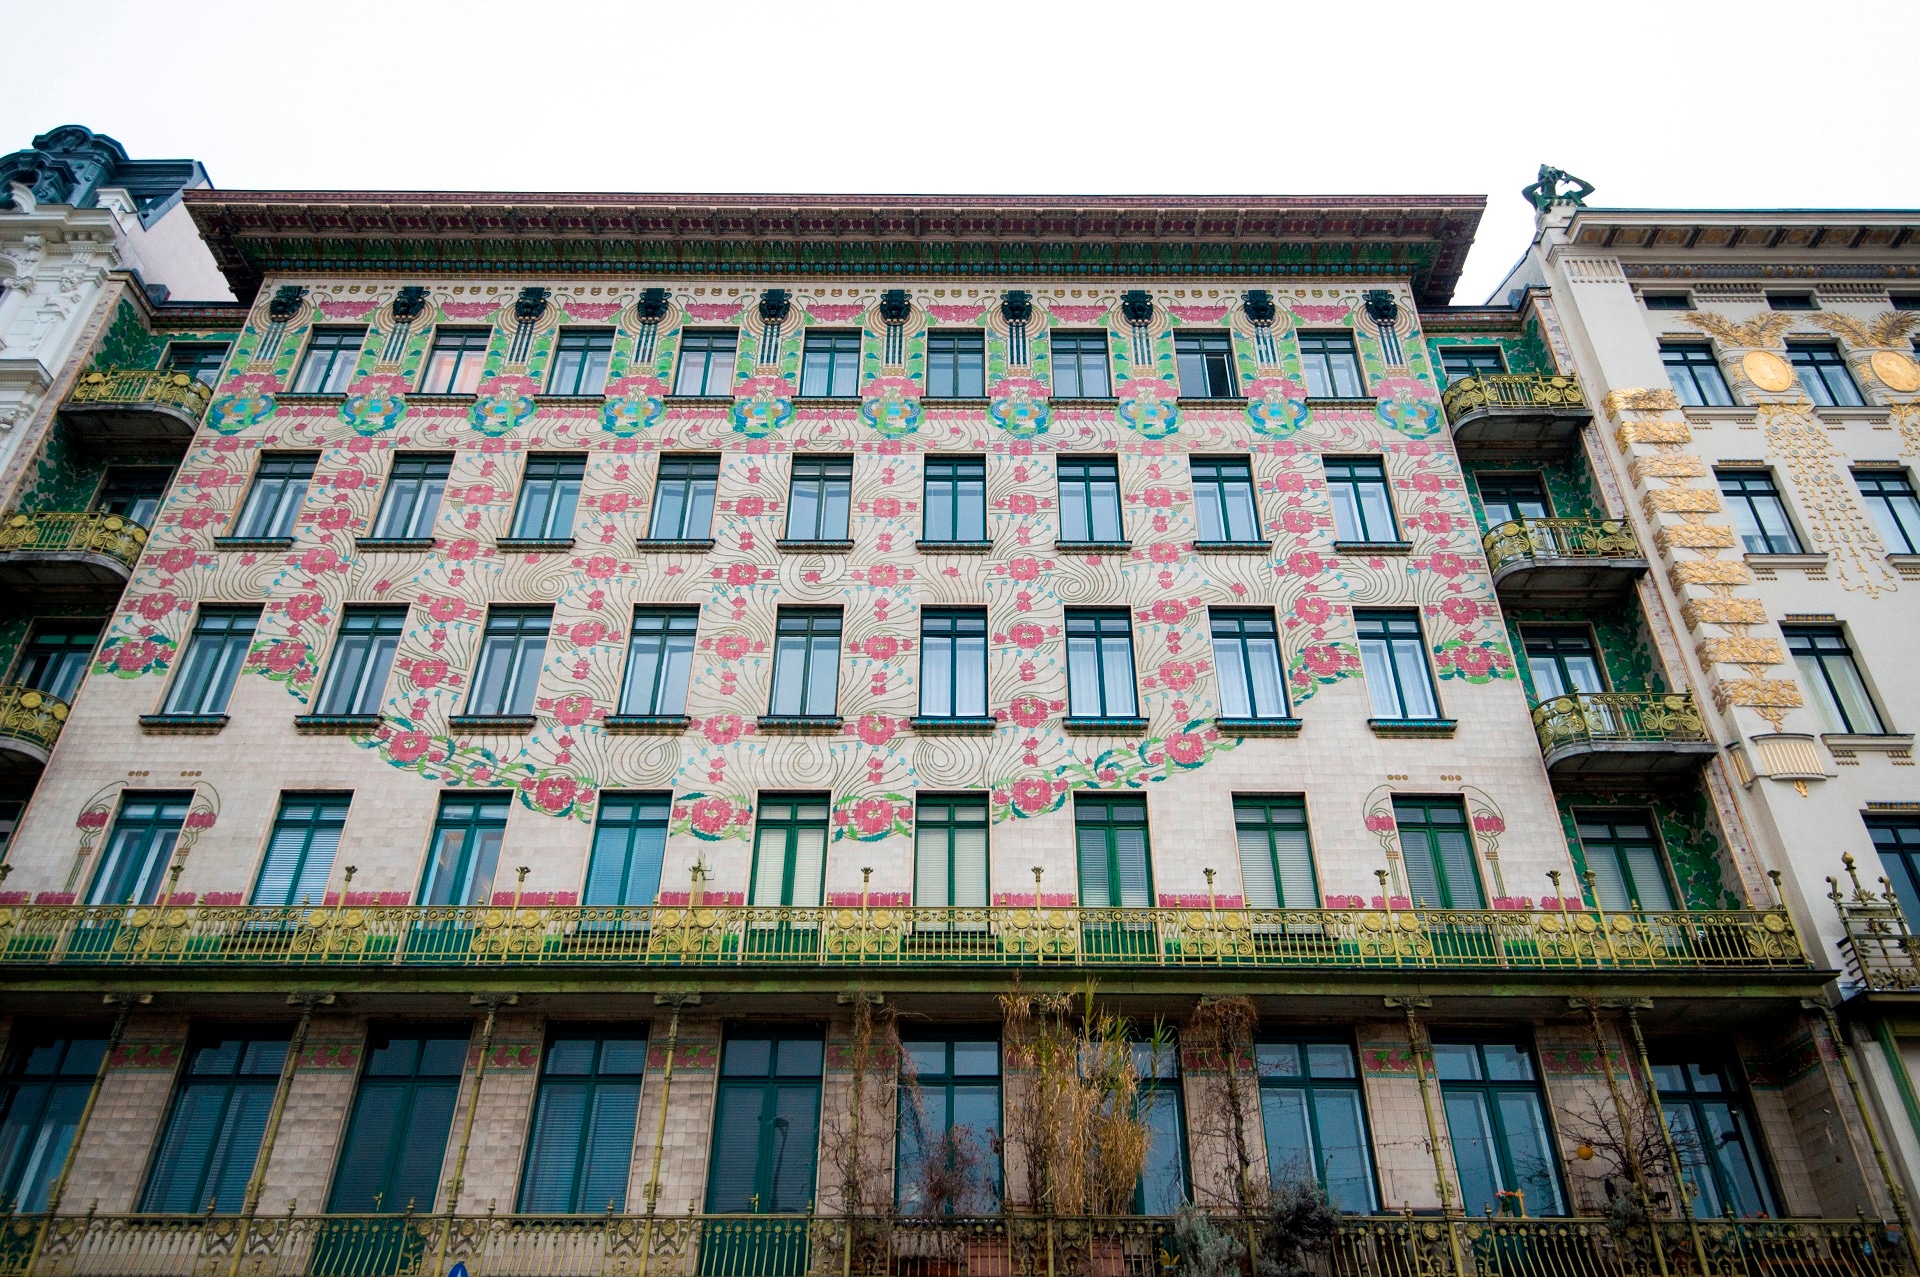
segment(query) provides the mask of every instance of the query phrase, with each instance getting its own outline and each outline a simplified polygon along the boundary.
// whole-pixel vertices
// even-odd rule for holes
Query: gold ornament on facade
[[[1816,325],[1842,338],[1853,348],[1893,351],[1907,344],[1908,335],[1920,324],[1920,312],[1887,310],[1866,321],[1833,311],[1819,312],[1807,317]]]
[[[1732,586],[1752,583],[1752,573],[1744,562],[1700,559],[1674,563],[1670,570],[1670,578],[1677,592],[1686,585],[1717,586]]]
[[[1713,690],[1715,702],[1723,711],[1730,706],[1738,706],[1754,710],[1778,731],[1787,711],[1801,707],[1804,703],[1798,684],[1791,680],[1749,677],[1716,681]]]
[[[1920,365],[1907,355],[1896,351],[1882,350],[1874,352],[1870,358],[1869,363],[1874,375],[1887,389],[1899,393],[1913,393],[1920,390]]]
[[[1697,629],[1702,623],[1729,626],[1765,624],[1767,617],[1763,604],[1758,599],[1717,597],[1687,600],[1682,606],[1682,615],[1690,629]]]
[[[1602,407],[1608,416],[1617,418],[1625,412],[1639,413],[1675,411],[1683,408],[1671,387],[1649,387],[1645,388],[1622,388],[1611,391],[1602,401]]]
[[[1625,422],[1618,427],[1615,438],[1623,453],[1634,445],[1683,445],[1692,441],[1690,425],[1683,421],[1640,420]]]
[[[1629,476],[1637,484],[1650,479],[1670,479],[1701,478],[1707,475],[1707,467],[1703,460],[1687,453],[1664,452],[1656,455],[1636,457],[1629,462]]]
[[[1592,742],[1697,741],[1706,739],[1704,722],[1691,696],[1684,693],[1579,693],[1552,698],[1534,709],[1532,717],[1543,754],[1567,745]]]
[[[1783,663],[1786,658],[1779,641],[1768,638],[1738,637],[1704,638],[1698,645],[1697,650],[1703,665],[1724,664],[1758,667],[1764,667]]]
[[[1700,513],[1713,513],[1723,509],[1723,504],[1719,493],[1711,489],[1674,488],[1648,490],[1643,499],[1643,504],[1650,518],[1660,513],[1676,514],[1689,512]]]
[[[1658,547],[1664,552],[1676,549],[1709,550],[1734,548],[1738,542],[1737,534],[1731,527],[1706,523],[1697,516],[1692,516],[1681,524],[1663,526],[1656,531],[1655,540]]]
[[[1756,388],[1769,393],[1784,393],[1796,385],[1796,377],[1790,365],[1784,360],[1769,351],[1755,350],[1743,355],[1740,365],[1747,378]]]
[[[1493,572],[1521,561],[1605,558],[1639,558],[1640,550],[1631,528],[1622,520],[1571,519],[1527,519],[1505,522],[1483,536],[1483,548]]]
[[[1794,486],[1800,491],[1804,525],[1814,546],[1829,553],[1832,570],[1845,590],[1864,591],[1870,596],[1897,589],[1900,577],[1886,564],[1884,547],[1876,524],[1855,498],[1855,486],[1842,477],[1846,458],[1834,447],[1822,425],[1805,408],[1783,405],[1760,405],[1756,413],[1771,453],[1784,459]]]
[[[1765,312],[1744,322],[1736,322],[1713,312],[1695,311],[1683,316],[1684,321],[1712,335],[1729,347],[1752,350],[1778,346],[1794,321],[1793,314],[1780,312]]]

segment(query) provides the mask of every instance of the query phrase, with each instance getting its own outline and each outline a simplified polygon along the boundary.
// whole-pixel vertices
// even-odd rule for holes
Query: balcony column
[[[1623,1153],[1646,1219],[1657,1266],[1663,1276],[1668,1270],[1659,1228],[1651,1225],[1654,1218],[1653,1203],[1639,1155],[1639,1136],[1632,1121],[1612,1065],[1611,1046],[1600,1020],[1598,999],[1586,999],[1585,1005],[1598,1060],[1619,1126]]]
[[[330,1004],[335,1000],[332,994],[294,994],[288,997],[288,1003],[301,1006],[302,1014],[291,1036],[252,1171],[244,1191],[238,1234],[234,1242],[228,1277],[237,1277],[284,1114],[293,1080],[317,1006]]]
[[[486,1007],[475,1070],[466,1098],[466,1109],[452,1174],[444,1183],[446,1206],[436,1251],[434,1271],[444,1271],[453,1216],[457,1212],[480,1094],[492,1048],[497,1015],[500,1006],[517,1004],[517,995],[476,995],[471,1000],[473,1005]]]
[[[119,1008],[85,1104],[78,1118],[65,1159],[49,1193],[46,1211],[48,1223],[36,1231],[32,1247],[22,1271],[28,1277],[33,1273],[53,1217],[57,1215],[82,1141],[86,1135],[97,1105],[109,1066],[120,1046],[130,1014],[136,1002],[150,1002],[151,995],[138,996],[107,994],[104,999],[109,1005],[118,1004]]]
[[[1675,1211],[1687,1221],[1699,1273],[1713,1272],[1708,1261],[1703,1241],[1685,1187],[1687,1182],[1674,1139],[1659,1098],[1659,1090],[1637,1015],[1638,1010],[1652,1008],[1650,999],[1626,1003],[1624,1011],[1633,1041],[1646,1091],[1646,1098],[1661,1137],[1674,1187]]]
[[[1457,1214],[1452,1183],[1442,1151],[1442,1140],[1430,1079],[1432,1061],[1428,1042],[1417,1021],[1416,1008],[1431,1009],[1431,999],[1422,997],[1388,997],[1383,1000],[1386,1007],[1404,1011],[1406,1038],[1415,1069],[1432,1156],[1436,1189],[1443,1215]],[[1450,1227],[1448,1232],[1455,1274],[1468,1272],[1460,1250],[1457,1230]]]
[[[1816,1004],[1823,1018],[1876,1161],[1886,1193],[1899,1222],[1909,1258],[1916,1269],[1920,1269],[1920,1240],[1914,1237],[1903,1187],[1893,1172],[1871,1108],[1864,1093],[1846,1036],[1831,1006],[1823,1001]]]
[[[188,1016],[144,1016],[129,1023],[122,1041],[108,1054],[94,1117],[82,1140],[76,1132],[66,1195],[110,1215],[134,1210],[154,1145],[158,1139],[178,1072],[185,1062],[190,1023]]]

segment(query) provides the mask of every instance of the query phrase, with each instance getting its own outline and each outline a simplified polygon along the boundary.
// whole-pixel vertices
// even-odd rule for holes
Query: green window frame
[[[340,629],[331,654],[327,676],[316,704],[316,713],[323,716],[377,716],[408,614],[406,607],[349,608],[343,611]]]
[[[189,1040],[186,1061],[175,1088],[163,1134],[156,1149],[139,1208],[144,1213],[182,1215],[202,1213],[237,1214],[241,1211],[287,1054],[289,1033],[284,1027],[253,1030],[205,1031]]]
[[[400,453],[395,457],[372,536],[376,539],[421,540],[431,538],[451,469],[452,455],[443,453]]]
[[[1478,870],[1477,858],[1463,804],[1456,798],[1394,797],[1394,814],[1410,895],[1416,908],[1462,909],[1479,910],[1487,908]]]
[[[1277,623],[1271,610],[1211,609],[1210,614],[1210,635],[1223,718],[1251,721],[1285,719],[1289,713],[1285,674],[1282,667]]]
[[[551,608],[494,608],[488,613],[467,713],[482,716],[522,716],[531,714],[551,625]]]
[[[554,350],[553,367],[546,392],[551,395],[596,396],[603,393],[609,370],[613,338],[613,330],[591,329],[569,329],[562,331]]]
[[[326,890],[352,799],[350,793],[283,793],[251,898],[252,905],[266,907],[318,906],[325,903]]]
[[[362,1070],[326,1207],[331,1214],[429,1213],[435,1208],[442,1168],[470,1043],[470,1029],[460,1024],[437,1029],[412,1026],[405,1032],[370,1031]]]
[[[1863,819],[1883,869],[1910,927],[1920,924],[1920,816],[1874,814]]]
[[[1054,397],[1102,399],[1112,398],[1108,333],[1103,330],[1052,333],[1049,342]]]
[[[673,395],[681,397],[723,397],[731,395],[736,372],[739,334],[737,329],[700,330],[682,330]]]
[[[1336,526],[1336,542],[1389,543],[1397,541],[1400,536],[1382,459],[1373,457],[1323,457],[1323,465]]]
[[[1788,358],[1800,384],[1816,406],[1864,406],[1864,400],[1836,343],[1788,342],[1787,347]]]
[[[1475,476],[1487,527],[1492,528],[1511,521],[1552,518],[1552,507],[1541,476],[1538,472],[1493,473],[1479,472]]]
[[[1439,717],[1437,696],[1416,611],[1382,611],[1356,610],[1354,615],[1364,674],[1374,718],[1382,720],[1425,720]]]
[[[659,717],[684,715],[699,617],[699,608],[637,608],[634,616],[618,713],[622,715]]]
[[[850,499],[853,458],[843,455],[800,454],[793,457],[791,466],[788,520],[785,539],[792,541],[816,541],[837,542],[849,539]]]
[[[1083,793],[1075,795],[1074,815],[1081,905],[1090,908],[1151,908],[1154,903],[1150,840],[1146,798]]]
[[[625,1211],[640,1096],[649,1048],[646,1025],[599,1028],[571,1026],[550,1032],[544,1052],[519,1197],[519,1212],[531,1214],[621,1214]]]
[[[856,396],[861,352],[861,333],[857,330],[812,330],[805,333],[800,392],[801,397],[849,398]]]
[[[1438,352],[1445,382],[1449,385],[1463,378],[1505,374],[1508,370],[1503,349],[1496,345],[1449,345],[1439,347]]]
[[[988,617],[985,609],[928,609],[921,614],[921,717],[980,719],[987,717]]]
[[[1662,342],[1660,346],[1661,358],[1673,390],[1683,406],[1733,406],[1734,400],[1722,369],[1710,345],[1706,343],[1675,343]]]
[[[1546,1102],[1531,1046],[1524,1042],[1503,1038],[1434,1037],[1431,1048],[1467,1217],[1519,1213],[1520,1200],[1501,1194],[1524,1193],[1524,1213],[1530,1216],[1557,1216],[1567,1213],[1559,1176],[1557,1144],[1548,1123]]]
[[[1696,1218],[1761,1217],[1777,1215],[1775,1195],[1758,1124],[1737,1065],[1715,1051],[1656,1042],[1650,1052],[1650,1063],[1664,1114],[1684,1173],[1693,1186],[1692,1209]]]
[[[585,469],[585,456],[578,454],[533,454],[527,460],[511,535],[514,540],[566,540],[572,535]]]
[[[1120,543],[1126,540],[1120,497],[1116,458],[1109,457],[1059,456],[1056,462],[1060,520],[1058,540],[1069,543]]]
[[[1145,1164],[1134,1194],[1136,1214],[1171,1217],[1192,1200],[1187,1126],[1184,1109],[1184,1090],[1178,1042],[1134,1042],[1132,1049],[1138,1084],[1135,1105],[1137,1114],[1147,1127],[1148,1143]]]
[[[1751,554],[1800,554],[1802,547],[1771,471],[1762,469],[1723,469],[1714,471],[1718,485],[1741,538],[1745,552]]]
[[[0,1211],[30,1215],[46,1211],[51,1187],[63,1169],[107,1047],[107,1035],[67,1026],[32,1026],[17,1021],[9,1037],[7,1073],[0,1080]]]
[[[1583,626],[1545,626],[1521,625],[1521,634],[1524,652],[1537,699],[1541,701],[1577,693],[1601,693],[1607,690],[1604,667],[1591,630]]]
[[[1178,382],[1178,397],[1185,399],[1207,399],[1234,398],[1236,394],[1231,336],[1227,331],[1181,330],[1174,334],[1175,353]]]
[[[160,896],[170,861],[194,795],[190,793],[128,791],[122,793],[120,809],[100,856],[86,903],[93,905],[153,904]]]
[[[760,907],[819,908],[822,898],[831,801],[828,794],[763,795],[757,811],[752,870],[752,906]]]
[[[1250,462],[1244,457],[1193,457],[1189,461],[1201,542],[1263,544]]]
[[[470,395],[476,393],[484,368],[492,331],[482,328],[447,328],[436,330],[420,383],[419,393],[425,395]]]
[[[1279,1185],[1311,1176],[1327,1193],[1335,1209],[1368,1215],[1380,1209],[1364,1097],[1354,1046],[1348,1041],[1312,1036],[1265,1037],[1254,1046],[1270,1184]]]
[[[923,539],[930,542],[980,542],[986,540],[985,458],[977,456],[929,456],[925,462]]]
[[[1657,824],[1649,811],[1579,810],[1573,814],[1587,869],[1595,876],[1593,885],[1599,906],[1613,912],[1638,911],[1669,912],[1679,908],[1667,861],[1660,842]]]
[[[990,820],[986,796],[982,794],[924,795],[918,797],[915,828],[914,908],[982,909],[990,904]]]
[[[672,804],[671,793],[605,793],[598,806],[583,899],[585,906],[643,908],[657,904]]]
[[[1235,795],[1232,801],[1245,907],[1253,909],[1313,909],[1321,907],[1304,795],[1261,796]]]
[[[511,794],[456,791],[441,795],[419,893],[420,904],[430,906],[484,905],[489,900],[511,802]]]
[[[165,366],[169,371],[183,373],[211,388],[216,387],[230,348],[228,343],[173,343],[168,346]]]
[[[998,1025],[976,1029],[948,1028],[936,1035],[919,1031],[901,1042],[901,1086],[896,1133],[896,1208],[901,1214],[981,1217],[1000,1213],[1003,1176],[1000,1149],[1003,1119],[1001,1046]]]
[[[1903,470],[1875,469],[1855,469],[1852,473],[1857,486],[1874,515],[1891,554],[1920,554],[1920,495],[1916,492],[1909,473]]]
[[[99,621],[44,621],[36,624],[31,638],[21,651],[17,668],[12,681],[67,702],[72,701],[87,670],[99,641],[102,626]]]
[[[153,527],[173,473],[170,469],[159,467],[111,467],[106,471],[104,480],[93,507],[100,512],[118,515],[146,529]]]
[[[1297,338],[1301,364],[1309,398],[1337,398],[1348,399],[1364,397],[1366,392],[1358,355],[1352,334],[1346,330],[1330,331],[1299,331]]]
[[[293,385],[294,394],[341,394],[345,392],[354,372],[366,332],[366,328],[314,328]]]
[[[1069,718],[1081,719],[1132,718],[1138,714],[1130,613],[1124,609],[1078,609],[1065,612],[1069,682]]]
[[[1782,626],[1785,643],[1813,703],[1831,733],[1879,735],[1887,730],[1841,626]]]
[[[714,1112],[712,1168],[708,1176],[707,1210],[717,1214],[800,1214],[813,1206],[818,1149],[825,1036],[817,1026],[735,1025],[727,1028]],[[749,1266],[732,1271],[765,1273],[789,1271],[783,1266]],[[703,1273],[720,1270],[703,1265]]]
[[[837,704],[837,689],[842,633],[842,617],[840,609],[800,608],[780,608],[777,615],[773,675],[769,709],[769,716],[823,718],[834,716]]]
[[[293,537],[298,516],[303,505],[317,465],[317,453],[269,453],[260,458],[245,503],[234,526],[233,537],[247,539],[286,539]]]
[[[980,398],[985,396],[984,370],[985,354],[984,333],[978,329],[937,329],[927,332],[926,383],[929,399]]]
[[[717,455],[670,455],[661,457],[656,481],[655,498],[648,537],[653,540],[697,540],[710,538],[720,460]]]

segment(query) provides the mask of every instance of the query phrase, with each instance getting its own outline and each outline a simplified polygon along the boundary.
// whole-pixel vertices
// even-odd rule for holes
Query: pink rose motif
[[[357,468],[347,468],[339,472],[332,477],[331,484],[336,490],[347,491],[356,490],[366,483],[366,475]]]
[[[1054,788],[1046,780],[1035,777],[1017,779],[1011,787],[1012,804],[1024,813],[1033,814],[1044,811],[1051,803]]]
[[[1447,619],[1458,625],[1468,625],[1478,618],[1479,606],[1476,601],[1459,596],[1453,596],[1441,601],[1440,610]]]
[[[185,547],[173,547],[165,551],[158,557],[157,562],[162,571],[170,575],[177,575],[193,565],[196,557],[192,549]]]
[[[1038,512],[1038,499],[1030,494],[1019,493],[1009,497],[1007,501],[1007,507],[1010,512],[1017,515],[1032,515]]]
[[[332,548],[320,547],[308,551],[300,557],[299,564],[302,570],[311,574],[315,574],[337,570],[343,566],[339,555]]]
[[[1428,568],[1439,576],[1449,579],[1462,575],[1467,571],[1467,564],[1460,555],[1449,552],[1444,552],[1432,555],[1427,564]]]
[[[856,732],[860,740],[867,745],[876,747],[884,745],[894,736],[896,728],[894,720],[884,715],[864,715],[856,722]]]
[[[1044,640],[1045,632],[1041,626],[1032,622],[1019,622],[1009,628],[1008,639],[1015,647],[1025,650],[1035,650]]]
[[[1317,552],[1303,549],[1287,557],[1286,564],[1287,571],[1298,576],[1307,577],[1318,575],[1326,567],[1326,561]]]
[[[897,585],[900,578],[899,568],[891,564],[881,564],[868,569],[868,585],[878,588],[889,588]]]
[[[629,494],[622,492],[605,493],[599,500],[599,508],[602,513],[609,515],[621,513],[629,508],[630,501]]]
[[[1295,601],[1294,612],[1298,617],[1309,624],[1320,625],[1328,621],[1332,615],[1332,605],[1326,600],[1316,595],[1307,595]]]
[[[477,540],[466,538],[451,542],[446,548],[446,554],[449,559],[458,561],[476,559],[480,553],[480,547]]]
[[[574,781],[565,777],[549,777],[536,782],[531,789],[536,806],[546,811],[555,813],[565,811],[573,805],[578,789]]]
[[[603,580],[613,577],[618,572],[618,561],[610,556],[596,555],[588,558],[584,566],[585,575],[590,579]]]
[[[1304,662],[1309,671],[1318,677],[1330,677],[1338,674],[1345,662],[1337,649],[1327,645],[1309,646],[1303,654]]]
[[[1473,828],[1479,833],[1503,833],[1506,829],[1506,824],[1503,818],[1496,814],[1490,813],[1480,813],[1473,816],[1472,820]]]
[[[306,657],[307,649],[304,644],[284,640],[275,643],[260,654],[260,660],[271,670],[276,673],[284,674],[298,667]]]
[[[1174,495],[1170,489],[1160,486],[1153,486],[1146,488],[1142,495],[1143,503],[1151,508],[1171,508],[1174,503]]]
[[[1177,661],[1170,661],[1162,664],[1159,668],[1158,673],[1162,683],[1170,690],[1178,692],[1186,691],[1195,684],[1197,672],[1195,667],[1192,663]]]
[[[1204,759],[1206,751],[1204,740],[1198,735],[1184,732],[1173,734],[1166,738],[1167,755],[1179,764],[1190,766],[1198,763]]]
[[[431,739],[419,730],[395,734],[388,743],[388,752],[396,760],[402,763],[412,763],[423,757],[431,746]]]
[[[217,818],[216,813],[210,810],[200,809],[188,813],[183,823],[187,830],[203,831],[214,826]]]
[[[878,661],[888,661],[900,652],[900,641],[891,635],[877,635],[866,640],[864,647],[866,655],[871,659]]]
[[[731,661],[741,659],[751,650],[751,641],[746,636],[729,634],[718,637],[714,642],[714,652],[721,661]]]
[[[1313,531],[1316,525],[1316,520],[1312,513],[1304,509],[1290,508],[1282,512],[1281,521],[1282,526],[1288,533],[1303,534]]]
[[[103,810],[92,810],[83,813],[76,822],[77,827],[84,829],[97,829],[104,828],[110,821],[110,812]]]
[[[571,639],[576,647],[589,647],[597,645],[607,637],[609,629],[606,624],[597,620],[582,621],[571,628]]]
[[[1034,728],[1043,723],[1048,716],[1049,710],[1047,703],[1039,697],[1031,695],[1015,696],[1008,705],[1008,715],[1017,725],[1027,728]]]
[[[691,805],[690,821],[694,829],[704,834],[715,835],[726,828],[733,818],[734,812],[732,804],[724,798],[710,796],[698,799]]]
[[[753,518],[761,516],[765,512],[766,504],[763,498],[750,496],[739,498],[735,503],[735,513],[739,516],[745,518]]]
[[[324,600],[320,595],[313,593],[301,593],[291,596],[285,606],[286,615],[292,620],[301,621],[307,620],[319,615],[324,606]]]
[[[1493,658],[1485,649],[1475,646],[1454,649],[1451,654],[1451,663],[1464,674],[1471,678],[1477,678],[1487,675],[1494,666]]]
[[[703,733],[710,743],[717,745],[729,744],[740,738],[744,730],[742,717],[734,713],[709,717],[703,725]]]
[[[872,509],[875,516],[882,518],[898,518],[902,511],[902,504],[897,498],[883,497],[875,500],[872,504]]]
[[[1186,604],[1176,599],[1160,599],[1155,602],[1150,613],[1154,620],[1162,624],[1177,625],[1187,617],[1189,609]]]
[[[593,708],[593,702],[590,696],[576,693],[563,696],[554,701],[553,712],[557,721],[569,727],[578,726],[588,720]]]
[[[443,624],[459,619],[464,613],[464,605],[459,598],[451,596],[434,597],[429,601],[428,610],[429,615],[434,621]]]
[[[759,579],[759,567],[749,563],[735,563],[728,566],[725,579],[729,586],[742,587],[754,584]]]
[[[137,602],[137,610],[141,616],[150,621],[157,622],[161,620],[174,610],[178,602],[176,596],[165,591],[144,596]]]
[[[1008,561],[1007,571],[1010,578],[1017,581],[1032,581],[1037,579],[1040,573],[1039,560],[1031,556],[1022,556]]]
[[[1395,833],[1397,829],[1396,822],[1391,815],[1377,813],[1366,816],[1365,827],[1371,832],[1377,834]]]
[[[439,659],[423,659],[415,662],[412,668],[411,675],[413,682],[422,689],[434,687],[446,679],[449,669],[447,662]]]
[[[848,813],[855,829],[862,835],[871,837],[885,832],[893,823],[894,806],[890,802],[876,798],[866,798],[854,803]]]
[[[337,531],[349,525],[352,519],[352,512],[344,506],[333,506],[321,510],[314,517],[314,523],[323,530]]]
[[[204,507],[197,507],[180,512],[176,517],[177,524],[184,529],[196,530],[222,521],[225,517],[219,511]]]
[[[157,647],[154,643],[146,641],[137,641],[123,644],[114,652],[114,663],[118,668],[129,671],[138,671],[152,662],[157,654]]]

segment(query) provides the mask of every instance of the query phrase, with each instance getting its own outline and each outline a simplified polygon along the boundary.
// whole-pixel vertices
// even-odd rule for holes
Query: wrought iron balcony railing
[[[44,763],[63,727],[69,712],[68,703],[39,690],[19,684],[0,684],[0,749],[17,747],[15,752],[23,753]]]
[[[502,967],[810,968],[825,967],[1562,970],[1566,971],[1801,970],[1811,965],[1785,909],[1647,912],[1558,909],[1446,910],[1396,907],[1293,910],[1022,907],[987,908],[672,906],[641,907],[328,905],[320,907],[15,905],[0,907],[0,963],[7,966]]]
[[[91,372],[81,377],[70,392],[67,403],[77,405],[155,405],[176,408],[197,419],[203,414],[212,397],[211,389],[195,378],[183,373],[164,370],[109,369]]]
[[[1588,406],[1579,383],[1571,377],[1531,373],[1514,374],[1479,374],[1454,380],[1443,392],[1442,403],[1450,422],[1457,422],[1469,413],[1489,409],[1583,409]]]
[[[122,516],[100,511],[79,512],[12,512],[0,517],[0,554],[36,553],[105,556],[130,571],[148,539],[148,529]]]
[[[1632,530],[1625,520],[1552,518],[1514,520],[1497,525],[1483,536],[1483,547],[1492,572],[1497,576],[1504,568],[1529,562],[1584,561],[1599,559],[1639,559],[1642,553]]]
[[[1884,876],[1879,880],[1882,891],[1875,893],[1862,887],[1853,855],[1845,854],[1841,861],[1851,881],[1851,895],[1845,894],[1835,879],[1829,876],[1830,896],[1841,918],[1850,974],[1873,992],[1920,992],[1920,936],[1913,935],[1891,884]]]
[[[1708,741],[1705,723],[1690,693],[1589,693],[1583,692],[1550,698],[1535,708],[1532,716],[1541,749],[1548,756],[1570,745],[1624,743],[1695,743]]]

